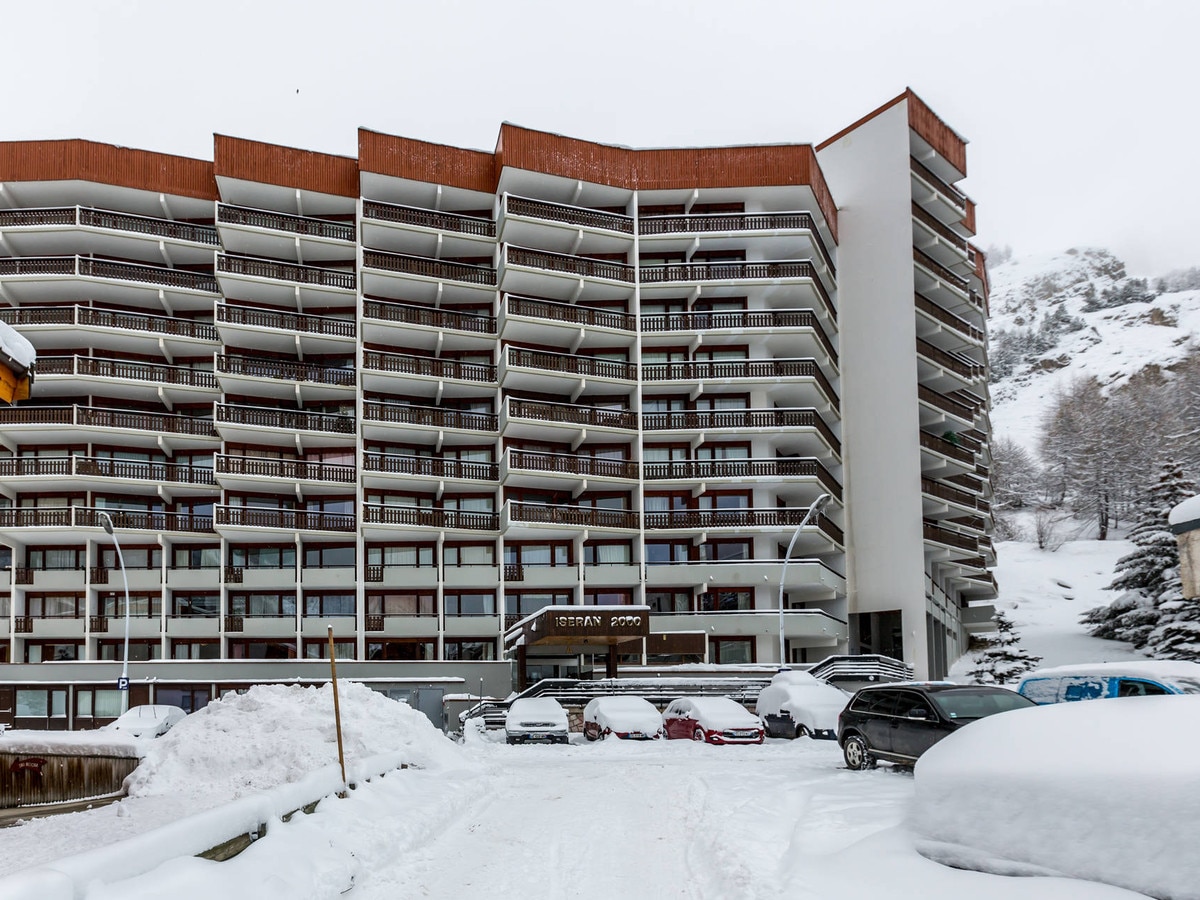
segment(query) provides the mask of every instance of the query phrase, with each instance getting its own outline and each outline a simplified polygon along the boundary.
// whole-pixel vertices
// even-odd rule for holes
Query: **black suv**
[[[848,768],[858,770],[874,767],[877,759],[909,767],[933,744],[969,722],[997,713],[1037,705],[1019,694],[1002,687],[937,683],[905,683],[867,687],[858,691],[840,715],[838,722],[838,738]]]

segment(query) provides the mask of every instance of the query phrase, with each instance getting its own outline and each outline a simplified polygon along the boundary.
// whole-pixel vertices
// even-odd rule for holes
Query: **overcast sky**
[[[820,141],[910,86],[969,143],[966,191],[979,203],[979,245],[1011,245],[1018,255],[1092,245],[1111,248],[1142,276],[1200,264],[1200,178],[1195,177],[1200,2],[1165,0],[938,0],[690,0],[491,0],[197,0],[188,4],[163,0],[42,0],[5,9],[3,60],[8,88],[0,114],[0,139],[79,137],[211,159],[214,132],[354,156],[357,126],[453,145],[492,150],[501,121],[597,141],[641,147]]]

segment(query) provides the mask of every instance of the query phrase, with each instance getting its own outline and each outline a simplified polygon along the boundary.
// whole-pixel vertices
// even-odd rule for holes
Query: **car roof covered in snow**
[[[1154,678],[1200,678],[1200,663],[1176,660],[1134,660],[1102,663],[1074,664],[1040,669],[1026,674],[1025,679],[1056,676],[1087,675],[1106,677],[1119,676]]]

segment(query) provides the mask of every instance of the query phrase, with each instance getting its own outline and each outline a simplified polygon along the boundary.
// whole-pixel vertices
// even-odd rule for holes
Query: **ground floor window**
[[[756,662],[755,643],[754,638],[727,638],[715,637],[710,639],[710,661],[719,664],[747,664]]]
[[[446,640],[444,646],[444,660],[478,661],[495,660],[495,641],[491,639],[466,639],[464,640]]]
[[[171,659],[197,659],[214,660],[220,658],[220,640],[182,639],[176,639],[171,641]]]
[[[393,640],[369,641],[367,645],[367,659],[372,660],[397,661],[424,661],[436,659],[436,644],[435,640],[413,639],[395,639]]]
[[[80,717],[103,718],[116,718],[121,714],[122,698],[122,692],[118,690],[106,689],[77,688],[75,693],[76,703],[76,714]]]
[[[16,714],[17,718],[28,717],[67,717],[67,689],[62,689],[17,689],[16,694]]]
[[[155,690],[155,701],[159,704],[177,706],[190,713],[205,707],[210,701],[212,697],[211,689],[207,687],[160,687]]]
[[[32,663],[66,661],[77,660],[83,658],[83,646],[82,641],[61,642],[27,642],[25,649],[25,662]]]
[[[291,659],[296,658],[297,654],[294,642],[263,640],[230,640],[229,645],[229,653],[231,659]]]
[[[129,652],[128,659],[132,661],[143,661],[156,660],[162,658],[161,643],[157,640],[130,640],[129,645]],[[123,639],[116,639],[100,640],[98,646],[98,658],[104,660],[125,660]]]

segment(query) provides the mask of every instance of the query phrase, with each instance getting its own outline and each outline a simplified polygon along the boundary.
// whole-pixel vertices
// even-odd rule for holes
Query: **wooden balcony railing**
[[[636,380],[637,366],[623,361],[523,349],[509,346],[507,350],[507,362],[510,367],[532,368],[550,372],[626,380]]]
[[[525,575],[524,566],[517,564],[506,564],[503,569],[503,577],[505,582],[517,582],[524,581]]]
[[[525,502],[509,501],[509,520],[515,522],[571,526],[606,529],[638,530],[640,518],[638,512],[591,507],[544,504]]]
[[[217,322],[253,328],[266,328],[317,335],[353,338],[356,334],[355,320],[278,311],[223,303],[218,303],[217,308]]]
[[[624,263],[527,249],[518,247],[505,246],[505,260],[507,265],[525,267],[557,272],[580,277],[616,281],[631,284],[636,281],[636,272],[634,267]]]
[[[13,567],[13,583],[17,585],[33,585],[35,576],[33,568],[29,567]]]
[[[694,431],[763,429],[776,430],[803,428],[813,428],[819,433],[834,451],[840,453],[840,442],[828,425],[816,410],[801,408],[787,409],[765,409],[656,412],[642,413],[642,426],[645,431]]]
[[[922,492],[933,497],[967,507],[981,510],[985,510],[988,504],[976,495],[968,491],[958,488],[923,477],[921,481]]]
[[[217,354],[217,370],[219,374],[313,383],[322,385],[353,388],[357,383],[357,372],[352,368],[329,366],[256,357]]]
[[[214,508],[216,526],[261,528],[304,531],[355,532],[358,525],[354,515],[319,511],[262,508],[219,505]]]
[[[109,618],[105,616],[89,616],[89,631],[93,633],[107,633],[109,629]]]
[[[317,267],[251,257],[217,254],[217,272],[223,273],[316,286],[349,290],[357,288],[355,272],[338,269]]]
[[[809,458],[776,458],[772,459],[681,460],[665,462],[645,462],[641,465],[645,480],[681,480],[696,481],[726,478],[746,479],[753,478],[812,478],[817,480],[823,488],[840,501],[841,497],[841,486],[833,476],[818,460]]]
[[[509,467],[516,469],[540,472],[563,472],[575,475],[602,478],[613,478],[637,480],[639,468],[637,461],[579,456],[568,454],[550,453],[509,449]]]
[[[0,275],[7,276],[74,276],[141,283],[164,287],[218,293],[220,289],[212,275],[191,271],[87,257],[71,256],[53,257],[25,257],[0,259]]]
[[[831,317],[835,317],[836,313],[831,299],[814,265],[806,260],[787,260],[783,261],[736,261],[689,263],[674,263],[663,265],[645,265],[640,267],[640,279],[643,284],[744,280],[754,280],[809,279]]]
[[[918,385],[918,398],[940,410],[954,416],[970,421],[975,417],[973,408],[950,397],[922,385]]]
[[[86,207],[61,207],[57,208],[0,210],[0,228],[6,228],[69,225],[135,233],[161,238],[199,243],[211,246],[219,246],[219,238],[213,226],[148,217]]]
[[[810,310],[780,310],[776,311],[733,311],[676,313],[644,315],[640,317],[642,331],[648,333],[679,332],[692,332],[714,330],[778,329],[808,328],[814,331],[819,342],[833,360],[837,358],[837,352],[815,313]]]
[[[94,585],[105,585],[109,583],[110,568],[106,567],[90,567],[89,572],[89,582]]]
[[[971,381],[978,381],[987,377],[987,367],[973,360],[968,357],[946,351],[920,338],[916,338],[916,350],[919,355]]]
[[[289,234],[353,242],[356,238],[355,228],[353,224],[322,219],[292,215],[271,211],[219,204],[217,208],[217,223],[222,224],[245,226],[285,232]]]
[[[0,407],[0,426],[47,426],[70,425],[111,429],[122,429],[190,435],[216,438],[217,434],[211,419],[168,414],[122,411],[98,407],[76,406],[24,407]]]
[[[84,326],[117,329],[191,338],[210,341],[218,341],[218,333],[212,324],[183,319],[73,305],[69,306],[52,306],[20,307],[0,310],[0,320],[16,327],[50,325]]]
[[[208,389],[216,389],[218,385],[214,373],[206,370],[125,360],[76,356],[40,356],[37,363],[38,376],[65,375],[95,377],[126,381],[130,380]]]
[[[424,507],[407,507],[368,503],[363,506],[363,524],[379,524],[441,529],[497,531],[499,527],[499,517],[493,513],[472,512],[459,510],[447,510]]]
[[[492,316],[457,312],[446,309],[384,301],[368,298],[364,302],[364,318],[446,330],[460,331],[475,334],[495,335],[497,331],[496,318]]]
[[[239,615],[230,615],[224,617],[224,632],[240,633],[244,631],[244,617]]]
[[[555,302],[515,295],[505,295],[506,312],[510,316],[519,316],[574,325],[610,328],[626,331],[636,331],[638,321],[635,317],[621,311]]]
[[[357,470],[354,466],[302,460],[290,460],[216,454],[215,459],[215,473],[223,475],[275,478],[291,481],[307,481],[355,484]]]
[[[973,553],[979,552],[979,540],[975,538],[942,527],[930,521],[924,521],[923,526],[923,540],[930,542],[937,543]]]
[[[913,217],[957,249],[969,255],[969,246],[965,237],[960,236],[917,204],[913,203],[911,207]]]
[[[363,353],[363,365],[364,369],[382,372],[430,377],[478,383],[494,383],[496,379],[496,366],[477,363],[465,363],[450,359],[407,355],[368,350]]]
[[[944,438],[921,431],[919,437],[919,442],[921,447],[928,449],[941,455],[968,465],[974,465],[974,454],[969,450]]]
[[[498,417],[493,414],[470,412],[447,408],[415,406],[374,401],[365,401],[363,407],[363,419],[369,421],[384,422],[401,425],[414,425],[472,431],[497,432],[498,428]]]
[[[510,417],[539,421],[635,430],[639,427],[637,413],[629,410],[553,403],[525,400],[509,397],[508,402],[508,413]]]
[[[493,287],[496,283],[496,272],[493,268],[449,261],[371,250],[363,250],[363,267],[440,280],[455,281]]]
[[[960,207],[965,207],[967,200],[966,195],[935,174],[915,159],[909,158],[912,171],[933,189],[941,193]]]
[[[373,615],[365,616],[365,630],[368,632],[380,632],[384,631],[385,625],[385,617],[382,615]]]
[[[806,212],[778,212],[774,213],[725,213],[639,217],[639,234],[643,236],[757,231],[806,230],[812,233],[815,244],[829,268],[834,271],[834,266],[812,215]]]
[[[200,516],[187,513],[131,510],[106,508],[70,507],[73,527],[103,528],[102,514],[110,517],[114,528],[120,529],[159,532],[207,533],[213,532],[213,521],[211,516]]]
[[[381,583],[384,579],[384,565],[366,565],[364,568],[364,581],[368,583]]]
[[[447,232],[493,238],[496,234],[496,226],[493,221],[474,217],[370,200],[363,200],[363,218],[400,224],[429,228]]]
[[[770,360],[731,360],[654,363],[642,364],[642,376],[644,381],[686,381],[742,379],[812,378],[830,402],[837,403],[837,394],[816,361],[811,359],[774,359]]]
[[[633,219],[629,216],[581,207],[572,206],[507,195],[505,199],[505,207],[507,215],[542,219],[577,226],[611,231],[632,235],[634,231]]]
[[[646,530],[737,528],[796,528],[802,523],[808,510],[802,508],[787,508],[699,510],[689,510],[665,512],[647,512],[645,516]],[[841,545],[844,540],[842,529],[819,512],[811,523]]]
[[[942,324],[947,326],[958,333],[978,342],[982,342],[986,339],[983,331],[961,318],[949,312],[937,304],[918,293],[915,297],[916,308],[924,312]]]
[[[915,263],[925,268],[935,277],[965,295],[969,289],[969,282],[921,251],[914,248],[913,255]]]
[[[0,477],[54,476],[63,477],[69,476],[119,478],[158,483],[190,484],[215,485],[212,470],[200,467],[161,462],[138,462],[111,458],[76,455],[62,458],[10,458],[0,460]]]
[[[286,431],[307,431],[338,434],[354,434],[356,430],[355,419],[351,416],[236,405],[218,403],[216,407],[216,419],[218,423],[260,427]]]
[[[498,477],[498,465],[494,463],[476,462],[451,459],[373,453],[367,452],[363,458],[363,470],[367,472],[484,481],[496,481]]]

